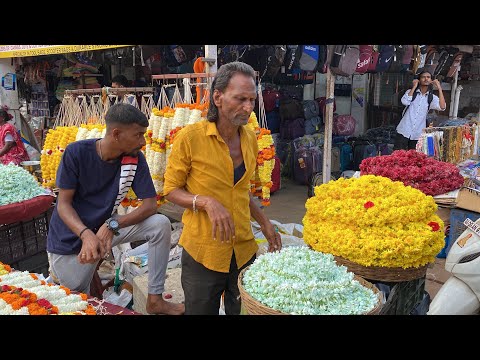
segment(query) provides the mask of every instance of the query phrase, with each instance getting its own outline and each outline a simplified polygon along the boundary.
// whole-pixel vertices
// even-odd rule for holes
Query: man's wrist
[[[112,231],[114,235],[119,235],[119,231],[120,227],[118,220],[112,217],[105,221],[106,224],[108,229]]]

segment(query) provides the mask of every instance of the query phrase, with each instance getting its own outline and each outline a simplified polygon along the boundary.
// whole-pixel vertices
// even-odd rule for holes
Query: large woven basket
[[[241,295],[242,307],[248,315],[290,315],[271,308],[265,305],[258,301],[254,298],[244,289],[243,284],[243,278],[244,274],[249,267],[245,267],[239,274],[238,279],[238,287]],[[361,285],[370,289],[376,294],[377,298],[377,303],[375,307],[363,315],[378,315],[382,307],[382,294],[375,286],[364,279],[354,274],[354,279],[360,282]]]
[[[426,274],[428,264],[418,268],[409,268],[405,269],[398,267],[390,267],[364,266],[338,256],[334,256],[335,260],[338,265],[343,265],[347,267],[348,271],[352,272],[357,275],[369,280],[373,280],[385,282],[401,282],[408,281],[424,277]]]

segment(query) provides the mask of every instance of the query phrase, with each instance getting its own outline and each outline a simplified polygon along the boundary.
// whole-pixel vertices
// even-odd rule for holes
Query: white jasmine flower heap
[[[364,314],[372,310],[376,305],[378,301],[377,295],[370,289],[363,286],[354,278],[354,274],[347,271],[346,267],[336,265],[333,255],[314,251],[306,247],[287,247],[276,253],[267,253],[258,257],[245,273],[243,279],[244,290],[258,301],[271,308],[288,314],[309,315],[345,315]]]
[[[21,167],[12,164],[6,165],[0,164],[0,206],[28,200],[39,195],[46,195],[45,191],[31,174]]]

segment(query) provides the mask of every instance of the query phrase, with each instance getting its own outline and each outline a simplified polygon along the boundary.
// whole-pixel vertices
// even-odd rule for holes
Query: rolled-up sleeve
[[[191,168],[192,153],[188,133],[184,131],[180,131],[175,138],[171,152],[168,158],[166,171],[164,178],[164,187],[163,194],[166,196],[172,191],[177,188],[182,188],[186,185],[186,180]]]
[[[403,96],[402,95],[401,101],[403,105],[408,106],[410,105],[413,97],[408,95],[411,89],[408,89]]]

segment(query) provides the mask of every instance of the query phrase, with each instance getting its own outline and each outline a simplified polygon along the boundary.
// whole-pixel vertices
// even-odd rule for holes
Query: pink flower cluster
[[[454,164],[439,161],[415,150],[396,150],[390,155],[372,157],[364,159],[360,165],[361,175],[369,174],[386,177],[394,181],[402,181],[405,186],[410,186],[419,190],[428,195],[434,196],[441,194],[460,188],[464,183],[464,179],[460,174],[458,169]]]

